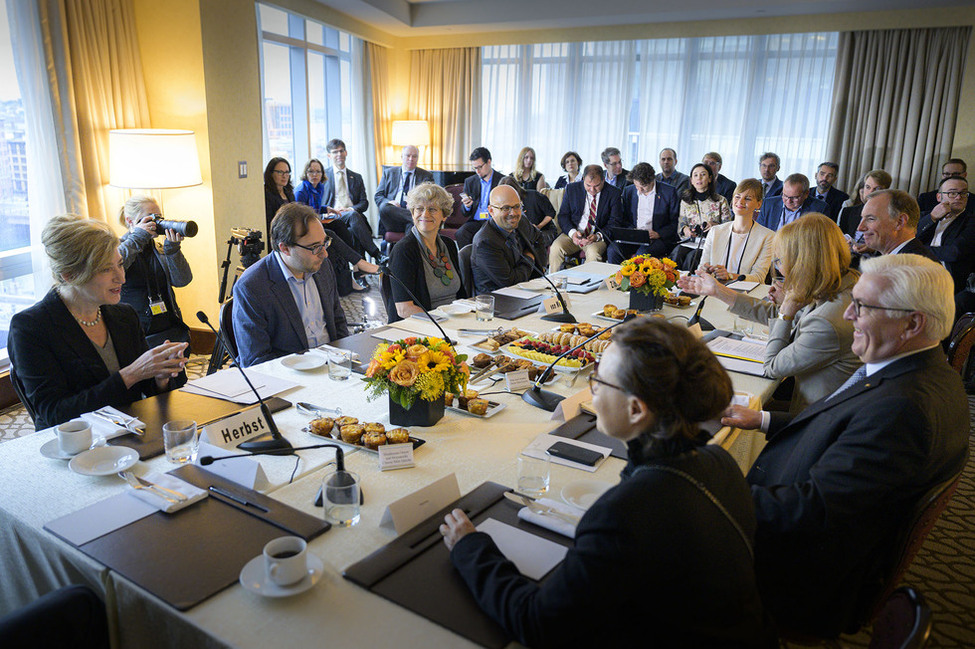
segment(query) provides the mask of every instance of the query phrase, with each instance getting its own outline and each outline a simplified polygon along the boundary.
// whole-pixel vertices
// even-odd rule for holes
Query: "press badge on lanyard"
[[[149,310],[151,315],[155,316],[163,314],[167,312],[167,309],[165,304],[161,297],[160,297],[155,300],[149,300]]]

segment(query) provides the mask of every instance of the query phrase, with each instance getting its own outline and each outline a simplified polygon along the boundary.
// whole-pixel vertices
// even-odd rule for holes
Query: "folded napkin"
[[[91,424],[93,437],[94,438],[110,439],[131,433],[127,428],[118,426],[107,420],[92,413],[86,413],[81,415],[82,419]],[[145,424],[138,419],[109,406],[98,409],[131,427],[140,427],[144,429]]]
[[[569,538],[574,538],[576,525],[553,515],[533,512],[527,506],[518,511],[518,515],[520,519],[534,524]],[[579,514],[578,510],[565,504],[551,499],[544,498],[534,501],[539,505],[547,507],[566,515],[578,518]]]
[[[140,477],[154,484],[183,494],[188,499],[174,503],[162,497],[156,492],[148,488],[142,489],[133,489],[130,494],[166,513],[173,513],[207,497],[208,492],[171,475],[158,473],[150,473]],[[174,499],[170,494],[165,494]]]

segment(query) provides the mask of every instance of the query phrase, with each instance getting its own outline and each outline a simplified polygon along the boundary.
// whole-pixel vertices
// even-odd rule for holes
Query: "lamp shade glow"
[[[159,129],[120,129],[109,131],[109,181],[112,186],[124,188],[155,189],[186,187],[202,184],[202,180],[194,132],[187,130]]]
[[[392,122],[392,142],[394,146],[405,146],[409,145],[422,146],[426,146],[430,144],[430,132],[428,123],[423,120],[397,120]]]

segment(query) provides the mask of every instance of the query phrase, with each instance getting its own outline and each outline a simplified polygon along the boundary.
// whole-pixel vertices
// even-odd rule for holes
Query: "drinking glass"
[[[359,476],[355,473],[342,470],[334,470],[327,473],[323,478],[322,497],[325,520],[334,526],[345,527],[350,527],[358,523],[360,518],[360,489]]]
[[[352,356],[352,352],[345,350],[328,350],[328,375],[331,380],[341,381],[348,379],[351,374]]]
[[[517,469],[517,491],[534,498],[542,496],[549,489],[550,475],[550,460],[546,455],[545,459],[519,455]]]
[[[163,424],[163,438],[166,457],[169,462],[179,465],[194,461],[197,455],[199,441],[196,421],[191,420],[174,420]]]
[[[493,320],[495,307],[495,297],[492,295],[479,295],[475,297],[476,316],[476,320],[485,322]]]

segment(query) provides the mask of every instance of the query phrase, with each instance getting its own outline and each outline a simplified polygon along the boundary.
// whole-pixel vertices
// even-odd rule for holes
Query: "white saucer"
[[[247,590],[262,596],[275,598],[286,597],[301,593],[315,586],[321,579],[324,569],[324,564],[317,556],[307,552],[308,574],[301,580],[292,585],[282,586],[275,584],[267,579],[263,554],[259,555],[248,562],[242,569],[239,579],[240,584]]]
[[[293,370],[304,371],[312,371],[323,367],[326,363],[325,358],[317,354],[304,353],[306,354],[287,356],[281,360],[282,365]]]
[[[78,455],[78,453],[72,454],[61,452],[58,440],[59,439],[55,438],[43,444],[40,450],[41,454],[45,457],[57,460],[69,460]]]
[[[564,486],[561,491],[561,496],[564,502],[575,507],[585,511],[602,495],[615,485],[607,482],[591,480],[578,480],[569,483]]]
[[[468,313],[472,310],[469,306],[461,304],[450,303],[448,304],[441,305],[437,310],[448,316]]]
[[[139,453],[132,448],[121,446],[99,446],[86,451],[72,458],[68,465],[71,470],[82,475],[95,476],[108,476],[129,469],[139,461]]]

